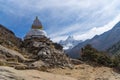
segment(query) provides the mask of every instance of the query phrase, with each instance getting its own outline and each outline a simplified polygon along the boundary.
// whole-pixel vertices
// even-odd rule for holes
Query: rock
[[[97,78],[94,80],[110,80],[107,78]]]
[[[46,65],[43,61],[39,60],[39,61],[34,62],[30,65],[34,67],[36,67],[47,66],[49,65]]]
[[[49,68],[49,65],[40,60],[35,62],[34,62],[30,64],[29,65],[29,69],[34,69],[42,71],[47,71],[47,68]]]
[[[15,59],[15,57],[18,61],[23,62],[26,60],[23,55],[16,51],[14,51],[10,49],[4,47],[0,45],[0,54],[5,57],[9,59],[10,58],[14,59],[13,58]]]
[[[24,78],[20,77],[20,76],[15,74],[12,70],[15,70],[7,67],[0,67],[0,80],[24,80]]]
[[[26,65],[22,64],[23,65],[18,65],[14,66],[15,69],[20,70],[25,70],[30,68]]]
[[[79,65],[85,63],[77,59],[70,59],[73,64],[75,65]]]

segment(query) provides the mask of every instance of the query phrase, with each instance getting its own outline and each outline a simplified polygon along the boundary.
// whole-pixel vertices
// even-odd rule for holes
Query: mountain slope
[[[22,40],[20,38],[16,37],[14,33],[13,32],[2,25],[0,23],[0,45],[2,45],[9,48],[15,49],[19,47],[20,47],[21,43],[22,45]]]
[[[81,40],[75,40],[73,36],[70,36],[65,40],[64,41],[62,40],[58,43],[62,45],[64,50],[68,50],[71,49],[78,44],[82,42]]]
[[[120,54],[120,41],[118,42],[108,49],[107,52],[111,53],[112,55],[116,55]]]
[[[97,34],[94,38],[93,38],[89,40],[86,40],[86,41],[79,44],[70,50],[68,53],[72,58],[76,58],[80,57],[80,49],[86,45],[86,44],[90,44],[95,48],[101,51],[106,51],[106,49],[107,49],[113,45],[114,44],[118,42],[119,40],[120,42],[120,34],[119,36],[120,28],[120,22],[118,22],[112,29],[98,36]]]

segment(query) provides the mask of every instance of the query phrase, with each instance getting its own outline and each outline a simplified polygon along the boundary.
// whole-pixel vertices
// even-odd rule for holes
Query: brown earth
[[[76,68],[72,69],[67,69],[69,68],[63,69],[58,68],[60,69],[56,68],[58,69],[51,69],[50,72],[52,72],[54,74],[64,75],[65,77],[65,75],[71,77],[75,78],[79,80],[120,80],[120,74],[115,72],[114,72],[112,68],[104,67],[93,67],[89,65],[85,64],[83,64],[79,65],[74,67]]]
[[[71,69],[67,68],[63,69],[59,68],[49,69],[48,72],[44,72],[36,70],[16,70],[12,68],[8,67],[1,66],[0,69],[0,80],[120,80],[120,74],[117,73],[113,71],[113,69],[106,67],[93,67],[89,65],[83,64],[82,64],[75,66],[74,69]]]
[[[35,70],[16,70],[12,68],[8,67],[1,66],[0,69],[0,80],[78,80],[74,78],[61,75],[57,75],[56,73],[56,75],[51,73],[43,72]]]

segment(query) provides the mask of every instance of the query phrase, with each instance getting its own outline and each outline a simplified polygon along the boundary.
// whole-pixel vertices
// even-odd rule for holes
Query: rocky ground
[[[77,80],[77,79],[70,77],[59,75],[55,74],[57,75],[51,73],[43,72],[35,70],[16,70],[12,68],[3,66],[1,66],[0,69],[0,80]]]
[[[110,68],[104,67],[93,67],[89,65],[85,64],[82,64],[75,66],[74,69],[67,68],[63,69],[59,68],[50,69],[46,72],[39,71],[37,70],[15,70],[14,68],[2,66],[0,68],[0,80],[120,80],[120,74],[119,74],[115,72]]]
[[[57,69],[59,68],[55,69],[51,69],[50,72],[54,73],[52,74],[57,74],[65,76],[65,75],[71,77],[72,77],[78,80],[120,80],[120,74],[116,72],[112,69],[107,67],[93,67],[89,65],[85,64],[81,64],[74,67],[76,68],[73,69],[67,69],[69,68],[65,69],[59,69],[61,68]]]

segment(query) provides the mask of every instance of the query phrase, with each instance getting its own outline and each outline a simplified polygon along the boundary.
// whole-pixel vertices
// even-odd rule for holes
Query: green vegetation
[[[5,63],[1,61],[0,62],[0,66],[5,66]]]
[[[111,56],[108,56],[107,53],[101,52],[92,47],[90,44],[86,45],[85,47],[81,49],[81,60],[89,62],[97,63],[97,64],[105,66],[112,67],[116,68],[120,70],[120,55],[114,56],[115,57]]]
[[[113,60],[114,66],[116,69],[120,71],[120,55],[115,55],[117,56],[114,56]]]

